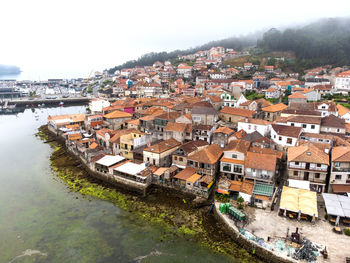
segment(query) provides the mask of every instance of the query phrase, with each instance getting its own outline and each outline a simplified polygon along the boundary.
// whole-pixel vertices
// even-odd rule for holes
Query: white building
[[[267,99],[272,98],[279,98],[280,96],[280,90],[276,87],[271,87],[267,89],[265,93],[265,96]]]
[[[259,119],[246,118],[239,121],[238,122],[238,131],[242,130],[242,129],[247,133],[249,134],[254,132],[256,131],[260,133],[261,135],[266,136],[270,134],[271,127],[271,123],[267,121],[260,119]]]
[[[91,110],[92,114],[101,113],[103,109],[103,108],[108,107],[111,105],[109,101],[108,100],[100,99],[91,99],[89,103],[89,109]]]
[[[308,90],[302,91],[303,95],[307,97],[307,101],[319,101],[321,98],[321,96],[318,90],[310,89],[306,89]]]
[[[293,127],[299,127],[303,129],[303,132],[311,133],[315,133],[319,134],[320,132],[321,121],[321,117],[305,116],[290,116],[287,120],[281,121],[277,121],[276,123],[280,125],[285,125]]]
[[[283,147],[286,147],[295,146],[297,141],[299,137],[302,132],[302,128],[284,125],[272,124],[271,127],[271,139],[277,144]]]
[[[350,70],[337,74],[335,81],[335,89],[338,90],[350,90]]]

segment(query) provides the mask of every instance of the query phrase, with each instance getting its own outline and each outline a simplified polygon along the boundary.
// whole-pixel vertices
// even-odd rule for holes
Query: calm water
[[[151,226],[143,220],[134,218],[132,214],[121,210],[110,203],[94,199],[90,201],[79,194],[70,192],[66,187],[64,183],[57,179],[49,167],[49,157],[52,150],[49,146],[34,136],[39,126],[45,123],[48,115],[53,115],[84,111],[84,107],[67,107],[69,108],[40,109],[33,112],[28,110],[16,116],[0,115],[0,263],[21,262],[141,262],[233,262],[228,257],[211,252],[195,243],[180,238],[164,239],[164,230],[155,226]],[[35,250],[35,256],[23,256],[28,249]]]

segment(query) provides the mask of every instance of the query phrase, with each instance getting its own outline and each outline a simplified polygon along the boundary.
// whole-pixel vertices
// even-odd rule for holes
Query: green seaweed
[[[54,140],[46,128],[40,128],[38,134],[43,140],[48,141],[53,150],[50,159],[50,165],[55,174],[73,191],[78,192],[84,196],[97,198],[109,202],[126,211],[133,213],[136,217],[163,228],[166,233],[165,236],[177,235],[196,240],[203,246],[217,252],[231,256],[236,259],[239,258],[246,258],[250,262],[259,262],[255,257],[251,255],[245,250],[240,248],[226,235],[212,226],[208,227],[208,223],[205,218],[202,211],[198,210],[192,208],[190,203],[183,199],[169,203],[163,203],[159,201],[155,203],[143,198],[122,193],[111,186],[106,186],[104,183],[93,178],[84,170],[76,165],[80,163],[70,154],[66,150],[61,144]]]

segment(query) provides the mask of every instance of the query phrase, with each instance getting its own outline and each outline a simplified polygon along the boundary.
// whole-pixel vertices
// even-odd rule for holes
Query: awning
[[[350,218],[350,197],[346,196],[339,195],[333,194],[323,193],[322,195],[324,199],[328,215],[329,214],[335,216],[346,217]]]
[[[310,181],[300,180],[298,180],[288,179],[288,183],[289,187],[297,188],[301,189],[310,190]]]
[[[316,193],[308,190],[293,188],[285,186],[284,185],[281,197],[280,205],[280,209],[295,212],[300,212],[307,215],[314,216],[318,217],[317,202],[317,197]]]
[[[331,184],[331,186],[334,194],[335,193],[340,193],[338,194],[349,193],[350,191],[350,185],[348,184]]]
[[[219,189],[217,189],[216,192],[223,194],[229,195],[229,192],[225,190]]]

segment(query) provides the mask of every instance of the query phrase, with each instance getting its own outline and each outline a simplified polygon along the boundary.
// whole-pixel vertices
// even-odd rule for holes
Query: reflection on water
[[[90,198],[84,198],[79,193],[70,192],[64,184],[57,179],[50,169],[49,164],[49,157],[52,150],[38,138],[34,136],[38,127],[45,123],[49,115],[84,112],[85,107],[75,107],[43,109],[37,109],[33,112],[29,109],[17,115],[0,115],[0,122],[0,262],[108,262],[199,262],[232,262],[231,258],[213,253],[195,243],[176,237],[168,237],[163,229],[136,218],[130,213],[121,210],[110,203]]]

